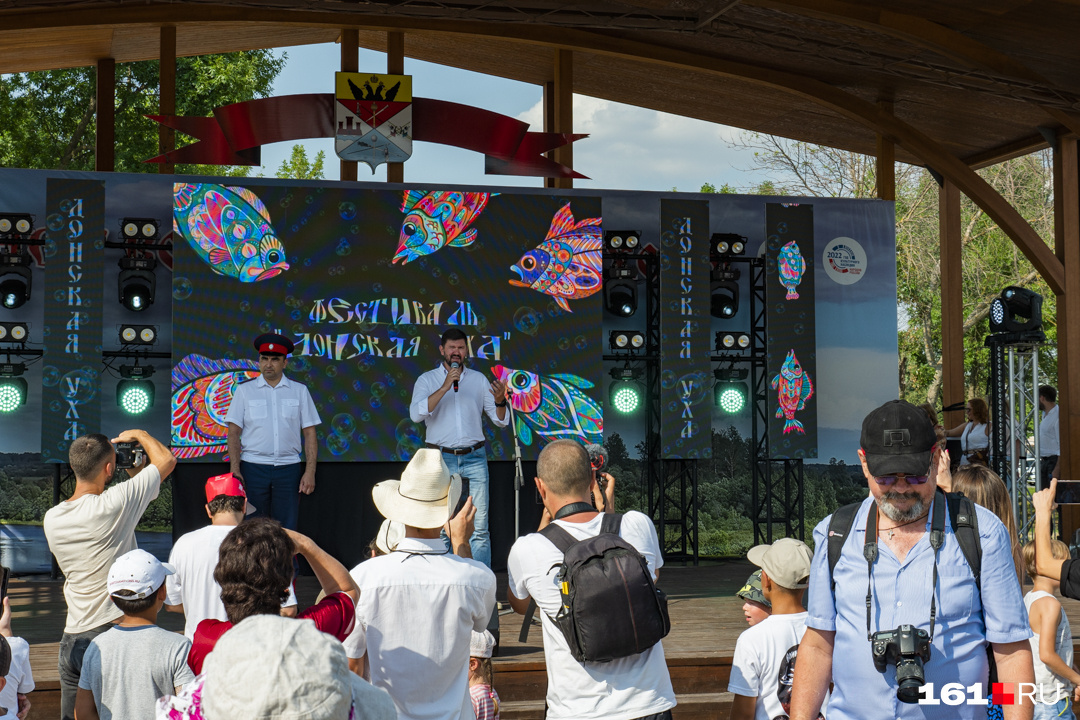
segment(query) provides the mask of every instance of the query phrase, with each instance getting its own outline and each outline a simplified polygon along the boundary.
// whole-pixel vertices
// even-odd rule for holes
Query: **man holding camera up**
[[[61,685],[61,711],[63,720],[73,720],[75,703],[84,652],[93,638],[109,629],[123,615],[110,600],[107,585],[109,569],[116,558],[136,548],[134,529],[149,503],[157,497],[161,481],[172,472],[177,461],[168,448],[142,430],[128,430],[111,441],[105,435],[92,434],[76,438],[69,447],[69,463],[77,481],[72,497],[47,511],[43,525],[49,546],[65,578],[64,592],[67,609],[66,624],[60,645],[58,666]],[[127,470],[131,479],[105,490],[118,466],[118,453],[113,443],[138,445],[135,449],[125,448],[123,454],[134,453],[137,459]]]
[[[831,682],[835,685],[825,713],[829,720],[895,720],[901,718],[938,718],[950,720],[986,717],[987,705],[977,701],[990,696],[988,645],[996,662],[996,683],[1033,683],[1034,677],[1025,609],[1011,554],[1011,539],[998,517],[974,504],[977,533],[964,531],[981,545],[981,581],[977,583],[955,529],[943,492],[937,492],[937,474],[948,472],[948,456],[937,449],[934,428],[924,411],[899,399],[877,408],[863,420],[859,457],[872,494],[857,507],[850,528],[837,528],[828,517],[814,529],[815,553],[811,572],[807,626],[797,659],[790,716],[792,720],[815,719]],[[1016,692],[1014,704],[1002,703],[1007,720],[1030,720],[1034,707]],[[966,696],[960,705],[943,702],[943,686],[956,682]],[[917,704],[931,682],[937,704]],[[829,536],[841,553],[830,573]],[[962,511],[954,525],[961,528],[972,520]]]

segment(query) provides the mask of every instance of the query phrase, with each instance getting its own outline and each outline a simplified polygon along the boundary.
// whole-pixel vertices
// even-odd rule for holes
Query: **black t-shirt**
[[[1068,598],[1075,599],[1080,599],[1080,563],[1072,559],[1064,561],[1061,567],[1061,579],[1060,590],[1062,595]]]

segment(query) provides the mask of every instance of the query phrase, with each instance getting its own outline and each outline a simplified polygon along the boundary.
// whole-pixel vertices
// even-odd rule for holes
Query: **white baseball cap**
[[[108,591],[111,596],[129,600],[143,599],[155,593],[165,580],[166,576],[175,574],[175,568],[167,563],[163,563],[145,550],[137,549],[117,557],[109,571],[107,586]],[[115,594],[121,590],[130,590],[133,594],[123,596]]]

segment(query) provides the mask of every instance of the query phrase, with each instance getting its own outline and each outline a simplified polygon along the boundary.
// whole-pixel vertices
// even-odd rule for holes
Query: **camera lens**
[[[920,698],[920,689],[925,683],[923,664],[920,658],[905,657],[898,660],[896,667],[896,676],[898,685],[897,698],[902,702],[913,704],[917,704]]]

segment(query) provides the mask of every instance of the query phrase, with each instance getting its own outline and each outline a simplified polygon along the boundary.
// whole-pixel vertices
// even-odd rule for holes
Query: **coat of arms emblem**
[[[345,72],[337,72],[336,77],[335,105],[336,123],[335,150],[340,159],[365,163],[374,171],[379,164],[405,161],[411,156],[413,133],[411,75],[385,75]]]

